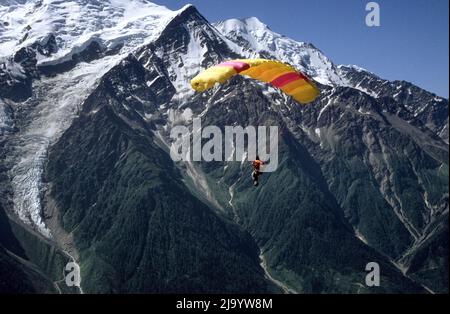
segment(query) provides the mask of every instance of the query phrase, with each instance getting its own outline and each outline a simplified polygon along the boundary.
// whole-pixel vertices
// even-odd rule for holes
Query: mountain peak
[[[228,33],[232,31],[238,32],[242,32],[246,33],[249,31],[271,31],[269,27],[258,19],[257,17],[249,17],[247,18],[233,18],[217,22],[215,25],[219,26]]]
[[[175,10],[175,15],[166,27],[172,24],[177,24],[182,22],[182,20],[188,19],[192,17],[196,18],[196,17],[206,21],[206,20],[197,9],[193,4],[186,4],[180,9],[176,11]]]
[[[270,29],[266,24],[262,22],[256,17],[248,17],[250,18],[246,18],[243,20],[247,26],[253,29],[265,29],[270,30]]]
[[[182,7],[182,8],[177,11],[178,13],[178,15],[183,15],[195,13],[199,13],[196,7],[192,4],[187,4]]]

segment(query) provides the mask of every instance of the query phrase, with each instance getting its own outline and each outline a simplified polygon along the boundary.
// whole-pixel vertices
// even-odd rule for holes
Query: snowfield
[[[36,0],[20,4],[0,6],[0,14],[1,20],[7,23],[0,28],[0,57],[10,56],[16,51],[23,47],[27,47],[35,43],[45,44],[52,33],[56,38],[57,52],[50,56],[38,55],[38,65],[56,64],[70,59],[72,55],[81,51],[93,41],[98,42],[103,47],[111,49],[120,44],[124,44],[123,52],[155,39],[168,22],[186,7],[178,11],[172,11],[163,6],[159,6],[146,1],[136,0],[127,1],[115,0],[94,1],[86,0],[74,0],[70,1],[58,0]]]

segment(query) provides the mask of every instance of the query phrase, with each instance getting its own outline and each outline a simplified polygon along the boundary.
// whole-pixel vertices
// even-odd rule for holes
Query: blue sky
[[[164,5],[171,9],[178,9],[187,3],[193,3],[210,22],[231,18],[257,17],[274,31],[300,41],[310,42],[320,49],[336,64],[356,64],[389,80],[404,79],[437,94],[448,98],[449,91],[449,0],[379,0],[381,21],[380,27],[366,27],[365,20],[367,13],[365,6],[370,1],[358,0],[230,0],[223,1],[213,0],[153,0],[152,2]]]

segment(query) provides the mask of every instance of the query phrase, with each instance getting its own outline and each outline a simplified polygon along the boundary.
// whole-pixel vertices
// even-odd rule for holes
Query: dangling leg
[[[258,178],[259,180],[259,172],[255,170],[254,172],[253,170],[252,177],[254,186],[257,186],[259,183]]]

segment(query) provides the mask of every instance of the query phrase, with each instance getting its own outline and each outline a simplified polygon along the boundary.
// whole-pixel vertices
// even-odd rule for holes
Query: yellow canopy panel
[[[201,92],[213,87],[217,83],[223,84],[233,76],[239,74],[245,75],[258,80],[268,83],[282,90],[287,94],[291,96],[300,103],[305,104],[309,103],[315,100],[320,93],[320,91],[312,81],[302,73],[296,70],[291,66],[281,62],[273,60],[261,59],[239,59],[235,60],[227,61],[211,67],[202,72],[191,80],[191,85],[194,90]]]

